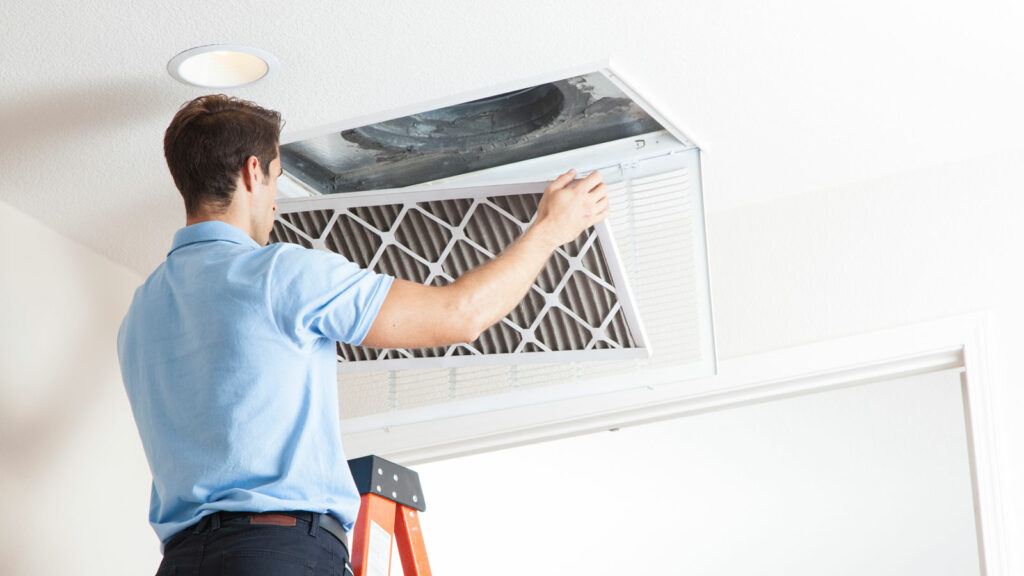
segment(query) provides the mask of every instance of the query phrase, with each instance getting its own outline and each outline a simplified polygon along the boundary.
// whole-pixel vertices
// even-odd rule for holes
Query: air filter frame
[[[611,230],[605,222],[593,226],[594,241],[585,243],[588,250],[597,250],[604,261],[619,309],[610,311],[610,315],[621,309],[633,346],[615,348],[530,352],[480,353],[467,345],[457,344],[449,347],[445,356],[389,358],[389,350],[382,350],[381,358],[350,361],[339,358],[338,373],[374,370],[402,370],[432,368],[452,368],[468,366],[487,366],[528,363],[571,362],[591,360],[619,360],[648,358],[651,352]],[[475,207],[489,198],[542,194],[548,183],[543,182],[445,189],[405,189],[357,192],[309,198],[281,199],[278,204],[278,224],[305,238],[314,249],[329,250],[325,240],[340,216],[351,209],[403,204],[403,212],[420,203],[453,200],[473,200]],[[314,238],[285,218],[289,214],[322,210],[334,212],[318,238]],[[386,245],[396,245],[392,231],[385,231],[386,242],[376,250],[383,251]],[[569,261],[580,259],[567,254],[561,246],[552,258],[562,257]],[[544,293],[535,283],[530,289],[541,293],[546,299],[558,296]],[[459,348],[472,351],[467,355],[452,355]],[[459,237],[453,234],[447,243],[454,244]],[[520,330],[506,318],[501,321]],[[564,273],[567,278],[574,273],[571,268]]]

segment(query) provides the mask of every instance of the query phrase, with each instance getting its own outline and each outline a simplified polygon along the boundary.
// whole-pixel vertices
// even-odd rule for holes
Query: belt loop
[[[221,527],[221,512],[217,512],[212,515],[212,531],[218,531]]]
[[[320,524],[321,514],[312,512],[310,522],[309,535],[316,538]]]
[[[196,523],[194,531],[193,530],[193,535],[197,535],[201,533],[208,521],[208,517],[203,517]]]

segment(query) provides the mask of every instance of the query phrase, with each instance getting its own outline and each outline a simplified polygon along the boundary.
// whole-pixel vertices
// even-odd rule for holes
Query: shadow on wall
[[[108,78],[35,98],[29,92],[24,98],[7,100],[0,108],[0,174],[0,201],[6,202],[110,258],[143,272],[151,270],[154,262],[164,254],[174,231],[184,222],[183,206],[161,156],[163,131],[180,105],[196,95],[193,90],[161,77],[147,79]],[[167,231],[157,243],[145,232],[154,229]]]
[[[116,356],[116,332],[138,278],[124,269],[104,259],[11,208],[0,205],[0,245],[7,247],[0,255],[4,272],[0,280],[0,316],[4,317],[0,333],[0,446],[0,460],[12,474],[30,480],[49,467],[91,415],[120,390],[120,376]]]

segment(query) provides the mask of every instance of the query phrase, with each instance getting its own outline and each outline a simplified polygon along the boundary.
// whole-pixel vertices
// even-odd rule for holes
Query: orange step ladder
[[[351,561],[355,576],[389,576],[393,541],[398,549],[405,576],[430,576],[431,574],[418,514],[425,510],[425,503],[417,472],[376,456],[368,456],[347,461],[361,497],[361,507],[355,527],[351,535]]]

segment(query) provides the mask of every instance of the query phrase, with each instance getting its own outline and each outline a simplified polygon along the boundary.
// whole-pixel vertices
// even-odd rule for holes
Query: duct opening
[[[495,142],[513,141],[551,123],[561,113],[565,100],[563,93],[553,83],[533,87],[370,125],[341,132],[342,138],[365,148],[393,151],[458,150],[488,145]]]
[[[320,194],[331,194],[401,188],[435,181],[663,130],[662,126],[641,107],[600,73],[592,73],[426,111],[282,145],[281,160],[286,171]]]

